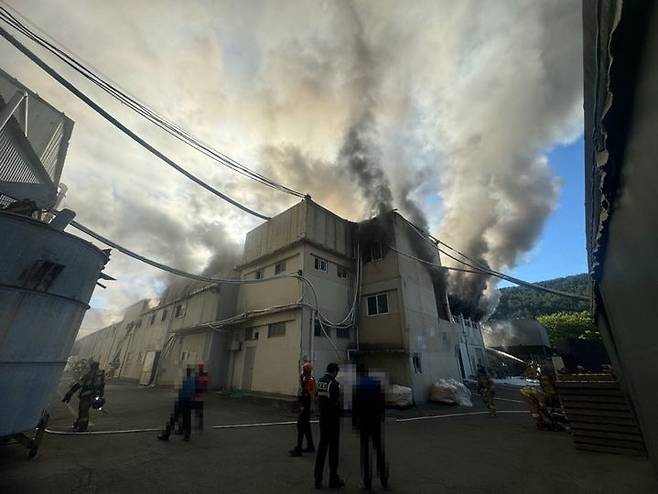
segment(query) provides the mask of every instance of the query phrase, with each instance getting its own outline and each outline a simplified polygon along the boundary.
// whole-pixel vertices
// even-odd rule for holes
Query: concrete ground
[[[291,459],[286,453],[294,444],[295,428],[291,425],[212,429],[214,425],[247,424],[291,421],[296,419],[289,407],[278,402],[212,394],[206,403],[206,430],[201,434],[194,434],[190,443],[183,442],[180,436],[173,436],[169,442],[157,441],[154,432],[140,432],[75,436],[46,434],[36,459],[28,460],[24,449],[16,445],[0,445],[0,493],[179,493],[183,492],[276,493],[313,492],[313,454]],[[658,493],[658,483],[648,460],[575,450],[568,434],[537,431],[527,413],[501,413],[495,420],[473,412],[484,412],[476,397],[474,408],[430,405],[403,411],[390,411],[386,426],[386,449],[390,465],[392,492],[403,493],[607,493]],[[113,383],[107,386],[105,412],[93,412],[91,431],[126,430],[161,427],[168,415],[175,395],[172,390],[144,388],[133,384]],[[339,472],[348,484],[340,492],[354,493],[360,490],[358,439],[352,432],[349,418],[344,418]],[[51,407],[51,430],[68,431],[73,418],[72,411],[55,397]],[[517,390],[498,387],[498,410],[512,412],[525,411]],[[442,417],[402,422],[397,419],[435,415]],[[317,424],[313,435],[318,442]]]

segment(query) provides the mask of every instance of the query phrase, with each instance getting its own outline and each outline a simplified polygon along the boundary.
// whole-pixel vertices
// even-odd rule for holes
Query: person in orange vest
[[[195,393],[192,402],[192,408],[195,413],[197,429],[201,432],[203,430],[204,416],[204,403],[206,394],[208,390],[209,378],[203,363],[199,363],[197,369],[197,373],[195,377]]]
[[[297,424],[297,443],[296,447],[289,451],[290,456],[297,457],[302,456],[302,452],[315,452],[310,422],[311,416],[311,407],[316,395],[316,381],[312,374],[312,365],[309,361],[302,365],[302,372],[300,376],[300,385],[299,406],[300,412]],[[307,449],[302,449],[303,438],[306,437]]]

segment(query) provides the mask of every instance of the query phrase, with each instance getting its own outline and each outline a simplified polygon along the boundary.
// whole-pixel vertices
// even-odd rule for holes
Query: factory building
[[[412,387],[416,402],[426,401],[431,384],[441,378],[461,379],[473,375],[478,363],[486,363],[479,326],[451,315],[437,249],[426,246],[415,226],[393,211],[359,224],[345,220],[307,198],[247,233],[241,265],[223,278],[241,279],[241,284],[184,282],[172,283],[157,306],[151,307],[144,301],[130,308],[123,321],[79,340],[76,353],[83,357],[94,356],[114,372],[116,377],[145,383],[171,384],[181,377],[184,367],[204,361],[210,373],[212,387],[288,396],[297,394],[299,368],[304,361],[312,361],[319,374],[330,361],[345,363],[359,360],[388,373],[390,383]],[[99,341],[114,340],[109,347]]]

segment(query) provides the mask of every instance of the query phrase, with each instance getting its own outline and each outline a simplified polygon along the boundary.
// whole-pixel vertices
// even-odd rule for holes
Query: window
[[[347,273],[347,269],[343,266],[339,265],[337,267],[337,276],[340,278],[346,278],[348,277]]]
[[[319,337],[324,335],[322,328],[319,321],[316,319],[314,323],[314,335]]]
[[[155,322],[156,316],[156,312],[153,312],[151,315],[149,325],[153,325]]]
[[[383,259],[383,251],[382,246],[380,242],[375,242],[369,246],[366,250],[364,257],[364,262],[369,262]]]
[[[380,294],[367,297],[367,303],[368,315],[370,316],[388,313],[388,301],[387,294]]]
[[[245,331],[245,340],[257,340],[259,335],[258,331],[254,331],[255,328],[251,327],[252,328],[246,328]]]
[[[185,314],[184,305],[180,304],[175,306],[175,316],[176,318],[183,317]]]
[[[182,352],[181,353],[180,360],[183,361],[186,359],[187,354],[188,353],[184,351]]]
[[[142,319],[140,319],[136,322],[135,327],[137,328],[141,328],[142,323]]]
[[[167,318],[168,312],[165,308],[165,310],[163,310],[162,314],[161,321],[165,321]]]
[[[138,360],[137,358],[138,363],[142,363],[143,361],[143,354],[144,353],[140,352],[138,354]]]
[[[30,290],[47,291],[52,284],[64,268],[64,266],[43,260],[36,260],[29,269],[24,270],[18,279],[23,281],[22,287]]]
[[[274,337],[285,336],[286,323],[284,322],[280,322],[278,323],[274,323],[269,325],[268,328],[268,338]]]
[[[336,337],[338,338],[342,338],[349,339],[350,337],[350,329],[349,327],[341,328],[340,327],[336,329]]]
[[[328,268],[328,261],[325,259],[319,257],[315,257],[315,269],[323,272],[327,272]]]
[[[263,279],[263,270],[257,270],[255,273],[255,279],[260,280],[258,279]]]
[[[422,373],[421,357],[420,353],[414,353],[412,359],[415,373],[418,374]]]
[[[286,268],[286,263],[284,262],[280,262],[275,264],[275,275],[278,275],[285,272]]]

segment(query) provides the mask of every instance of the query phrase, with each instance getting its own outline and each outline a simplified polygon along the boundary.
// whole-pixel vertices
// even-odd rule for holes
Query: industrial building
[[[658,472],[658,396],[655,391],[658,384],[658,367],[655,362],[658,351],[658,315],[655,298],[658,288],[658,266],[656,262],[658,213],[655,198],[658,169],[656,165],[658,110],[656,89],[658,82],[658,10],[654,2],[599,1],[588,0],[583,3],[584,75],[586,233],[589,268],[593,283],[593,306],[595,319],[621,387],[632,403],[649,456]]]
[[[388,373],[389,382],[411,387],[416,401],[426,401],[431,384],[441,378],[463,378],[473,375],[478,364],[486,361],[479,325],[451,314],[437,250],[423,245],[417,228],[396,212],[386,213],[359,225],[341,218],[307,198],[247,233],[242,261],[236,272],[217,277],[242,279],[241,284],[178,282],[168,288],[158,305],[151,308],[145,300],[129,308],[123,320],[76,342],[77,356],[98,358],[111,375],[144,383],[171,384],[179,378],[185,366],[203,361],[209,369],[212,387],[289,396],[296,395],[300,365],[309,360],[321,371],[330,361],[345,362],[359,360]]]

